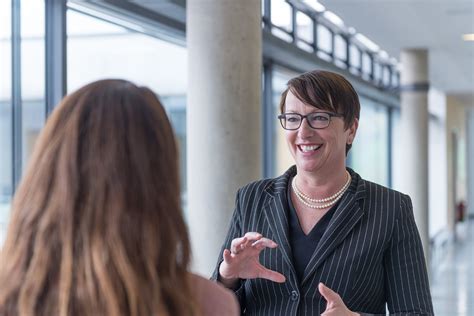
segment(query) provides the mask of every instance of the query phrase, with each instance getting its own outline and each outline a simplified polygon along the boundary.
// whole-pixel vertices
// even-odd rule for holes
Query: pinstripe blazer
[[[253,279],[241,280],[235,291],[240,303],[243,315],[319,315],[325,310],[326,302],[317,289],[318,282],[323,282],[339,294],[349,309],[365,314],[385,314],[387,305],[391,315],[433,315],[432,304],[422,246],[414,219],[411,201],[408,196],[362,179],[354,170],[348,169],[352,177],[352,182],[342,198],[323,236],[319,242],[305,270],[303,279],[299,282],[293,265],[288,233],[288,213],[287,188],[290,178],[297,173],[295,165],[279,178],[261,180],[247,185],[237,191],[236,206],[225,242],[212,279],[218,279],[218,268],[222,260],[222,253],[224,248],[230,249],[231,240],[251,231],[258,232],[278,243],[278,249],[264,249],[260,255],[260,261],[265,267],[279,272],[286,276],[286,282],[281,284],[263,279]]]

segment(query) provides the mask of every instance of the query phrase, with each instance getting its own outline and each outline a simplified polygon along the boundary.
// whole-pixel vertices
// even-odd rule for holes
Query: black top
[[[303,279],[304,271],[311,258],[331,219],[338,205],[340,200],[328,210],[326,214],[321,218],[307,235],[303,231],[300,225],[295,208],[292,202],[291,195],[291,184],[292,179],[290,179],[287,191],[287,195],[289,210],[288,208],[289,228],[289,240],[293,256],[293,264],[300,283]]]

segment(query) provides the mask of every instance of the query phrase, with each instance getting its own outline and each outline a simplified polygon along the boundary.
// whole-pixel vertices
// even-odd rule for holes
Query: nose
[[[304,118],[299,129],[298,128],[298,133],[299,135],[302,139],[310,137],[314,135],[315,129],[311,128],[308,123],[307,118]]]

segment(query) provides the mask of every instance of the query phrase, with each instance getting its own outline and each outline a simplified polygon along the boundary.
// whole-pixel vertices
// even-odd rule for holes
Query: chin
[[[320,166],[312,164],[302,163],[298,164],[297,162],[297,169],[300,171],[315,173],[320,169]]]

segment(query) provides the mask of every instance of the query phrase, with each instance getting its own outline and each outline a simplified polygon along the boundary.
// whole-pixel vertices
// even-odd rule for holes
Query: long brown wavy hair
[[[48,120],[39,138],[27,170],[19,186],[12,205],[11,219],[4,247],[0,255],[0,315],[196,315],[199,309],[193,296],[187,271],[190,260],[190,245],[186,226],[181,211],[177,148],[171,125],[161,104],[152,91],[123,80],[102,80],[87,85],[63,99]]]

